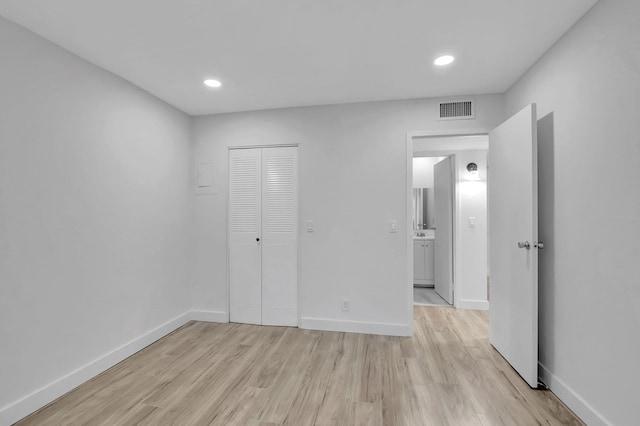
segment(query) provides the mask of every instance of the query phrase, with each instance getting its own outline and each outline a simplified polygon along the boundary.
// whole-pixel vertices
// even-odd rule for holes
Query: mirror
[[[434,210],[434,188],[413,188],[413,227],[414,231],[426,229],[435,229]]]

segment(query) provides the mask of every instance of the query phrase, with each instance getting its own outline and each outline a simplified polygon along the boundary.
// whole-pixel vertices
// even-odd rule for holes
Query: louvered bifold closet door
[[[298,190],[297,185],[298,163],[296,147],[284,147],[280,148],[265,148],[262,152],[262,171],[263,175],[262,192],[262,233],[263,237],[262,256],[262,323],[266,325],[297,326],[297,246],[298,224]]]
[[[229,300],[230,308],[230,322],[236,322],[254,324],[262,324],[262,298],[261,239],[262,231],[261,227],[262,217],[261,209],[262,199],[262,162],[261,149],[231,149],[229,153],[229,270],[230,290]]]

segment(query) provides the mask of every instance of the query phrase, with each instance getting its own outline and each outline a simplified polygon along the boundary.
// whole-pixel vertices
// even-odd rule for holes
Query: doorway
[[[419,154],[413,157],[413,231],[413,283],[414,305],[451,306],[453,302],[453,207],[454,190],[452,165],[454,161],[451,156],[423,156]]]
[[[407,222],[413,225],[408,236],[407,249],[413,251],[411,271],[411,303],[452,306],[456,308],[489,310],[487,280],[488,271],[487,250],[487,170],[488,136],[483,132],[469,135],[410,135],[411,141],[408,159],[412,168],[408,185],[411,196],[411,216]],[[420,293],[427,291],[413,286],[420,286],[425,282],[415,280],[416,258],[415,248],[421,244],[415,241],[421,237],[431,237],[433,241],[434,254],[443,241],[447,243],[451,254],[450,269],[451,298],[447,302],[446,297],[441,297],[443,293],[435,290],[437,281],[434,273],[433,292],[445,303],[435,303],[429,299],[424,303]],[[419,167],[431,167],[447,158],[451,164],[451,182],[453,194],[450,204],[451,230],[439,234],[438,224],[433,221],[428,204],[431,199],[437,207],[435,184],[427,179],[427,185],[413,180],[420,180]],[[415,209],[414,194],[420,191],[416,187],[434,187],[432,195],[430,189],[422,190],[423,196],[427,201],[426,214],[422,220],[413,220],[419,211]],[[448,267],[446,263],[434,257],[434,272]],[[468,164],[473,164],[475,168],[473,177],[467,169]]]
[[[491,269],[492,301],[490,328],[490,342],[532,388],[537,386],[538,348],[538,251],[544,248],[543,242],[538,241],[537,136],[537,113],[535,104],[530,104],[495,128],[488,131],[469,130],[445,135],[427,132],[407,134],[407,222],[411,224],[411,192],[412,158],[419,139],[424,139],[431,150],[451,151],[452,136],[456,136],[483,135],[488,149],[489,135],[491,139],[491,189],[490,206],[485,210],[491,219],[491,232],[484,245],[485,257],[482,264],[485,269],[483,276],[488,277]],[[464,301],[460,294],[465,287],[460,271],[467,271],[472,264],[467,264],[461,256],[464,244],[460,244],[463,219],[465,215],[461,214],[460,196],[458,191],[454,228],[455,282],[455,306],[460,308]],[[466,162],[458,158],[456,168],[458,189],[462,187],[461,170]],[[407,277],[412,278],[412,256],[407,256]],[[473,303],[485,303],[488,310],[488,279],[485,283],[486,300],[470,301]],[[467,171],[481,171],[476,162],[467,164]],[[407,230],[407,251],[411,250],[412,229]],[[469,216],[467,226],[472,229],[476,224],[476,218]],[[479,183],[483,180],[477,179],[472,186],[476,192],[484,186]],[[487,188],[485,180],[483,197],[487,205]],[[487,262],[489,250],[491,263]],[[485,236],[489,227],[486,223]]]

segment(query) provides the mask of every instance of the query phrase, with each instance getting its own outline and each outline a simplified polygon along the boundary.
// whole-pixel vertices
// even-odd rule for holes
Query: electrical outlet
[[[346,311],[350,311],[350,301],[348,299],[344,299],[342,302],[342,310],[346,312]]]

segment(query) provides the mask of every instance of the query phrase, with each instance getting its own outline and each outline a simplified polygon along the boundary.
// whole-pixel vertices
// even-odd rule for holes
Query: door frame
[[[227,145],[226,176],[226,184],[225,191],[226,195],[225,206],[225,216],[226,231],[225,235],[226,241],[225,245],[226,247],[226,322],[230,323],[230,292],[231,288],[230,275],[230,232],[229,225],[230,221],[229,214],[230,201],[229,180],[229,155],[231,150],[244,149],[254,149],[275,148],[294,147],[298,149],[298,173],[296,177],[296,184],[298,209],[298,217],[296,218],[298,222],[297,233],[296,261],[297,277],[297,326],[299,329],[301,322],[301,278],[300,257],[301,243],[300,245],[302,228],[300,225],[301,212],[300,205],[300,197],[301,193],[300,188],[300,143],[290,143],[288,144],[267,144],[245,145]]]
[[[492,128],[471,128],[469,129],[460,129],[433,131],[414,131],[406,133],[406,165],[405,216],[407,225],[406,236],[406,256],[407,262],[406,269],[408,328],[408,336],[413,335],[413,258],[412,254],[413,248],[413,230],[411,225],[413,220],[412,203],[413,168],[413,151],[414,139],[466,136],[488,136]],[[454,251],[453,255],[454,267],[454,279],[453,288],[454,294],[453,309],[459,305],[459,278],[461,274],[461,251],[458,226],[460,217],[460,203],[458,197],[458,191],[454,193],[454,205],[455,219],[453,225],[453,235]],[[449,156],[453,157],[455,185],[459,181],[458,161],[455,150],[437,150],[433,149],[434,156]]]

